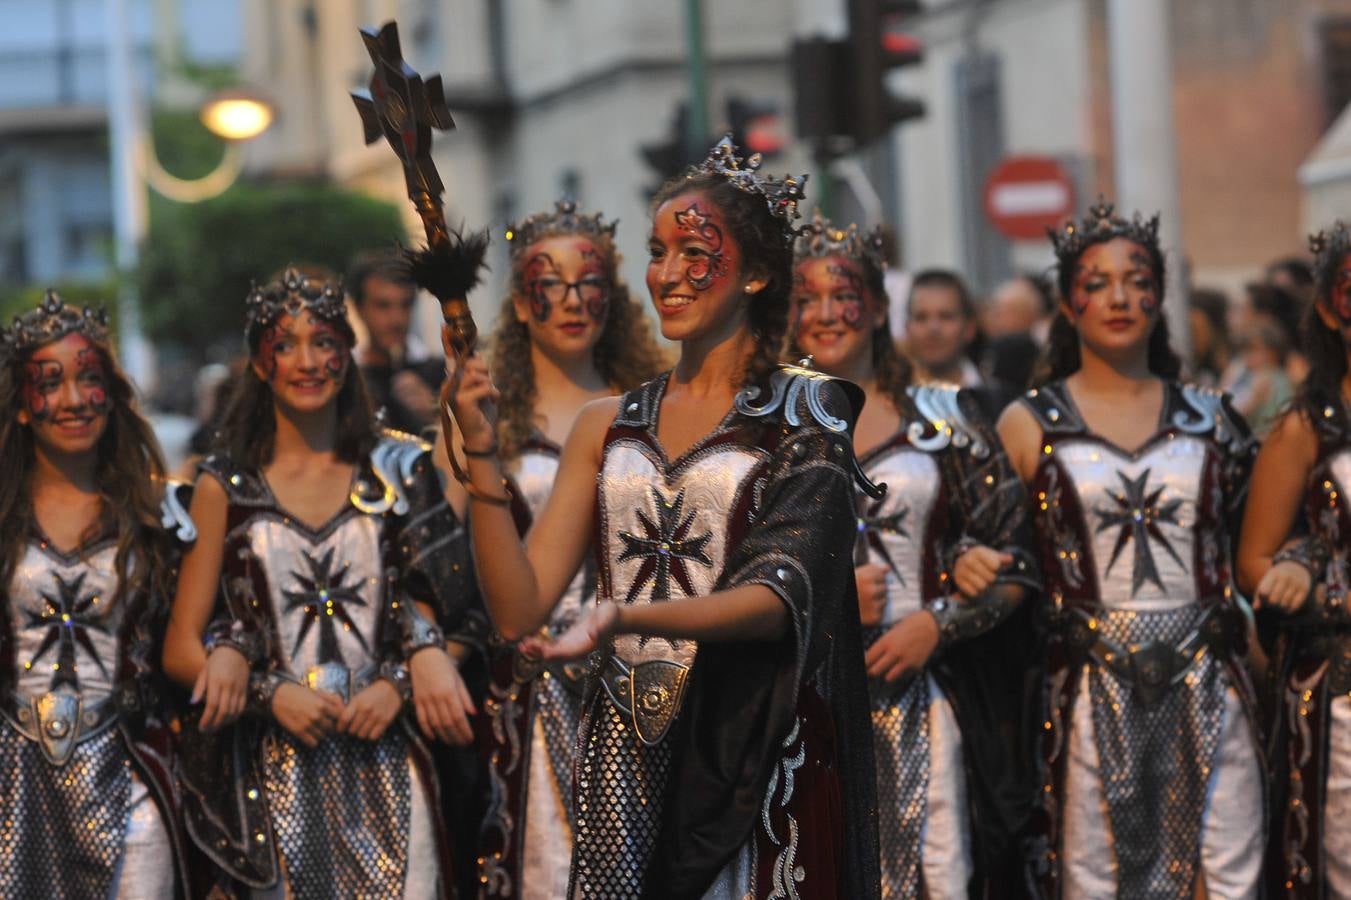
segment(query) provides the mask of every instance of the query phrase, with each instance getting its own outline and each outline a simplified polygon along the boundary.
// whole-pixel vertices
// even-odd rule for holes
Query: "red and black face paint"
[[[48,421],[54,414],[52,399],[59,392],[65,369],[60,362],[53,360],[35,360],[23,363],[24,373],[22,387],[22,394],[26,408],[33,421],[39,423]]]
[[[102,358],[98,351],[92,347],[87,347],[77,352],[77,383],[82,400],[96,415],[105,415],[109,410],[106,373]]]
[[[609,281],[605,276],[603,264],[599,251],[592,246],[584,246],[580,252],[585,265],[577,286],[578,293],[588,317],[597,322],[603,322],[607,312],[610,292]]]
[[[1150,258],[1143,251],[1133,251],[1129,258],[1136,268],[1131,272],[1130,277],[1133,286],[1142,293],[1140,299],[1141,309],[1147,313],[1152,313],[1158,308],[1160,293],[1157,276]]]
[[[277,345],[284,339],[290,336],[290,331],[282,327],[281,323],[277,322],[267,328],[260,337],[256,355],[266,375],[266,381],[271,382],[275,379],[277,372]]]
[[[1330,300],[1332,311],[1343,328],[1351,327],[1351,254],[1346,254],[1341,260],[1338,268],[1334,274]]]
[[[832,301],[840,306],[839,318],[846,326],[854,330],[862,330],[867,326],[865,305],[866,291],[862,277],[850,266],[838,264],[829,264],[826,271],[832,279],[831,294]]]
[[[523,272],[525,280],[526,291],[531,313],[536,322],[542,324],[548,320],[552,314],[553,302],[550,298],[553,286],[562,283],[561,273],[551,256],[547,253],[542,252],[534,255],[526,262]]]
[[[343,380],[350,357],[350,349],[340,332],[331,324],[323,320],[311,317],[313,340],[320,351],[323,371],[329,378],[339,383]]]
[[[684,278],[697,292],[707,291],[726,275],[729,269],[724,250],[724,240],[722,228],[694,201],[685,210],[676,212],[673,218],[680,230],[693,236],[699,241],[707,245],[707,251],[696,255],[687,265],[684,271]]]

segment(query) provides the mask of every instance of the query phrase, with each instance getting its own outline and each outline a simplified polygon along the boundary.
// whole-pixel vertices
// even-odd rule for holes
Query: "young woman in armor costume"
[[[0,897],[168,898],[190,894],[173,787],[170,731],[160,715],[164,687],[153,674],[164,614],[172,588],[177,539],[192,540],[192,527],[176,493],[163,498],[165,469],[152,430],[133,407],[133,389],[109,352],[105,313],[69,307],[50,291],[39,307],[21,317],[0,338],[0,403],[6,411],[0,429],[0,517],[4,538],[0,574],[7,587],[0,638],[0,706]]]
[[[1019,871],[1017,840],[1034,789],[1030,745],[1014,743],[1032,727],[1034,685],[1024,685],[1022,675],[1033,664],[1027,614],[1000,628],[1036,582],[1027,542],[1024,490],[973,397],[951,385],[912,385],[910,367],[894,348],[887,322],[880,233],[837,228],[818,214],[795,241],[793,350],[810,355],[820,370],[863,386],[867,399],[854,433],[854,445],[867,477],[889,488],[882,499],[859,495],[855,568],[872,702],[883,898],[941,899],[1007,894],[1008,879]]]
[[[1351,416],[1348,412],[1351,330],[1351,229],[1340,221],[1332,230],[1309,239],[1315,258],[1317,299],[1305,324],[1309,375],[1290,410],[1275,425],[1257,458],[1239,552],[1239,584],[1254,590],[1254,606],[1274,612],[1279,622],[1270,672],[1275,712],[1271,722],[1272,834],[1267,859],[1269,896],[1297,898],[1351,897],[1351,685],[1351,616],[1346,607],[1351,529],[1346,491],[1351,490]]]
[[[464,619],[463,600],[470,595],[465,535],[445,501],[426,444],[403,434],[378,431],[350,351],[354,339],[337,284],[293,269],[248,296],[246,335],[251,362],[226,412],[216,451],[203,462],[191,509],[201,536],[184,561],[165,648],[165,670],[200,700],[200,718],[185,725],[181,773],[188,830],[204,852],[255,896],[312,898],[343,896],[436,897],[446,893],[451,874],[428,750],[401,712],[410,693],[424,735],[448,740],[469,701],[437,625]]]
[[[1263,785],[1250,688],[1242,663],[1247,633],[1245,606],[1231,589],[1231,542],[1241,511],[1254,446],[1245,425],[1219,393],[1177,382],[1178,360],[1170,350],[1163,312],[1164,261],[1158,240],[1158,218],[1125,220],[1103,200],[1084,219],[1053,233],[1062,306],[1052,330],[1045,381],[1002,415],[998,428],[1014,467],[1028,484],[1041,557],[1050,639],[1045,699],[1043,803],[1029,865],[1047,897],[1248,898],[1257,894],[1264,820]]]
[[[595,547],[599,599],[557,640],[527,639],[524,650],[548,659],[576,659],[593,653],[575,762],[574,843],[570,897],[876,897],[876,839],[871,746],[852,564],[854,463],[848,434],[861,399],[856,388],[807,370],[774,365],[786,326],[799,181],[764,178],[723,139],[704,163],[666,185],[655,198],[647,279],[664,336],[681,344],[676,369],[620,397],[584,406],[565,444],[553,490],[522,547],[517,541],[495,435],[494,402],[499,395],[480,359],[453,360],[447,394],[467,455],[476,561],[489,611],[505,638],[524,638],[544,626],[590,548]]]
[[[511,292],[504,302],[490,351],[493,379],[500,389],[497,441],[515,501],[513,512],[522,536],[546,502],[558,470],[561,445],[584,404],[634,388],[664,368],[647,320],[618,275],[619,256],[613,244],[616,222],[604,223],[600,213],[582,214],[574,202],[563,200],[551,212],[535,214],[510,227]],[[479,892],[483,897],[554,898],[566,895],[571,849],[570,805],[574,745],[581,706],[583,666],[566,663],[543,666],[522,656],[513,646],[503,646],[494,653],[492,677],[478,738],[489,769],[489,808],[479,849]],[[585,564],[568,586],[544,629],[555,637],[570,626],[595,596],[595,567]]]

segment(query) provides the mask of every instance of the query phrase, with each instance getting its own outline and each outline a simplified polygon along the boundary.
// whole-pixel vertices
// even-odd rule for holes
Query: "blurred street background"
[[[293,260],[344,271],[359,252],[422,239],[395,155],[382,143],[366,146],[349,91],[366,86],[372,66],[357,29],[398,20],[405,59],[425,76],[440,72],[459,129],[434,139],[449,221],[492,230],[491,277],[470,299],[485,331],[506,289],[506,225],[567,195],[618,220],[625,278],[642,296],[649,194],[728,130],[774,173],[809,173],[808,201],[840,220],[887,225],[893,241],[893,331],[906,334],[906,274],[939,267],[960,274],[976,300],[978,329],[957,339],[976,372],[1016,385],[1026,359],[996,355],[1011,335],[1034,350],[1055,302],[1035,282],[1053,261],[1044,229],[1107,195],[1128,210],[1161,211],[1170,271],[1169,313],[1175,340],[1198,378],[1238,389],[1258,374],[1298,380],[1298,313],[1309,301],[1304,235],[1351,213],[1351,0],[265,0],[0,0],[0,313],[5,321],[55,286],[67,300],[115,306],[119,343],[171,458],[182,459],[189,435],[207,424],[216,387],[242,351],[243,299],[250,286]],[[437,307],[421,300],[411,346],[436,348]]]

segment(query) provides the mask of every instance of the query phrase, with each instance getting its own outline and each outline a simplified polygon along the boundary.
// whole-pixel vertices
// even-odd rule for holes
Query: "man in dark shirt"
[[[349,269],[346,285],[369,337],[364,346],[358,347],[357,359],[374,405],[385,410],[386,424],[393,428],[416,434],[437,420],[437,393],[444,377],[444,366],[439,357],[410,359],[410,333],[416,296],[416,287],[396,254],[390,251],[362,254],[356,258]]]

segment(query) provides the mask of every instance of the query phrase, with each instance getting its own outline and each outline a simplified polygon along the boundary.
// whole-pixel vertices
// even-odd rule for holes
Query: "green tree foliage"
[[[239,184],[213,200],[191,205],[156,202],[138,276],[144,326],[156,343],[176,343],[197,359],[238,351],[243,327],[245,298],[253,281],[261,282],[289,263],[319,264],[341,273],[356,252],[388,245],[405,237],[398,209],[391,204],[332,186],[302,183]]]

